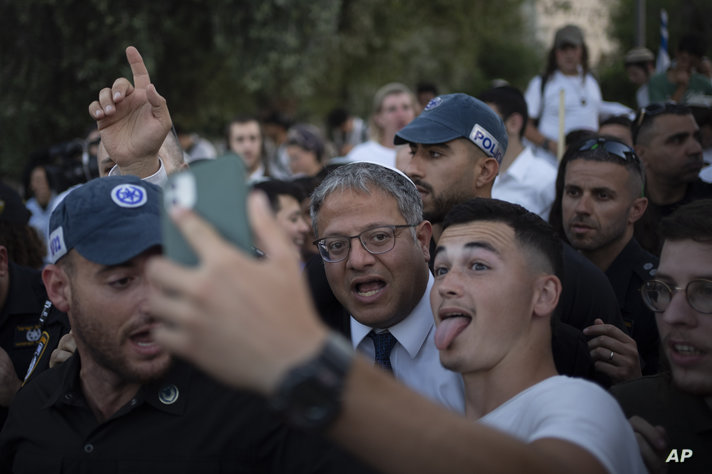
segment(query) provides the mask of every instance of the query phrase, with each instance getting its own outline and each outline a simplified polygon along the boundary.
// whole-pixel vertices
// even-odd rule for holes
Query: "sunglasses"
[[[600,137],[587,140],[579,147],[577,151],[580,152],[594,151],[599,149],[603,149],[608,153],[626,162],[630,162],[640,164],[640,160],[634,150],[628,146],[620,142],[610,140]]]

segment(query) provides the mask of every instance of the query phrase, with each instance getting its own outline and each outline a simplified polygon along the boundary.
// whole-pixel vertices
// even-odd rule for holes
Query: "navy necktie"
[[[393,347],[397,341],[395,337],[390,332],[386,331],[379,333],[372,331],[367,335],[374,341],[375,351],[375,363],[380,367],[392,373],[393,371],[390,360],[390,354]]]

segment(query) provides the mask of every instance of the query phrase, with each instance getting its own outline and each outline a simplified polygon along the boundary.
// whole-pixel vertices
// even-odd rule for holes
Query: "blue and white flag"
[[[669,67],[671,62],[668,50],[668,30],[667,26],[668,22],[668,17],[666,9],[661,9],[660,16],[660,43],[656,63],[656,73],[665,72]]]

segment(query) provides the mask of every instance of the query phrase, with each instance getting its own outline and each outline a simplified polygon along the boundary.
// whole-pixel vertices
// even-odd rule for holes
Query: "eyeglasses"
[[[641,293],[645,304],[653,311],[658,313],[663,312],[667,309],[675,293],[680,290],[684,290],[688,304],[695,310],[704,314],[712,314],[712,281],[704,279],[697,279],[689,282],[685,288],[671,285],[661,280],[652,280],[645,282],[641,289]]]
[[[617,157],[624,161],[639,164],[640,160],[634,150],[628,146],[620,142],[600,137],[587,140],[578,148],[578,152],[594,151],[600,148],[604,149],[608,153]]]
[[[396,231],[402,228],[415,227],[417,224],[411,225],[396,225],[380,226],[365,230],[358,235],[350,236],[343,236],[325,237],[314,241],[313,244],[316,245],[323,260],[330,263],[335,263],[340,262],[346,259],[351,248],[351,242],[354,238],[358,238],[365,250],[374,255],[383,254],[393,249],[395,245]]]

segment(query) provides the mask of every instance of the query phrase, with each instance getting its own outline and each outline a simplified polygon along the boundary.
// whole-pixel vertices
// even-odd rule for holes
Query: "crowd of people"
[[[368,122],[339,107],[329,114],[327,133],[311,123],[292,123],[282,115],[234,117],[225,128],[225,151],[172,123],[168,102],[156,89],[136,47],[125,51],[134,78],[115,79],[88,107],[101,140],[92,139],[99,177],[59,193],[46,166],[28,167],[27,200],[0,183],[0,452],[0,472],[571,472],[592,473],[709,472],[712,463],[712,285],[712,184],[700,178],[712,140],[712,83],[703,65],[704,45],[692,35],[680,41],[672,68],[655,75],[651,52],[638,48],[625,55],[627,74],[639,87],[637,112],[605,101],[589,67],[586,43],[580,27],[571,24],[557,30],[544,73],[522,90],[502,84],[474,96],[462,93],[439,94],[434,84],[419,84],[415,95],[404,83],[388,83],[375,92]],[[205,165],[206,160],[234,160],[244,166],[248,217],[256,252],[240,251],[188,205],[164,202],[162,188],[172,175]],[[162,255],[162,207],[198,256],[199,264],[188,268]]]

